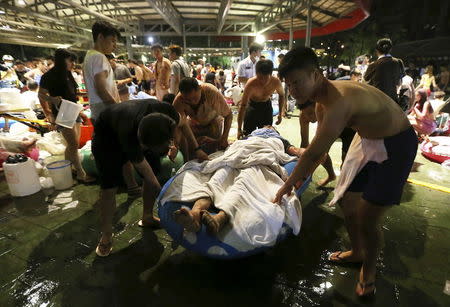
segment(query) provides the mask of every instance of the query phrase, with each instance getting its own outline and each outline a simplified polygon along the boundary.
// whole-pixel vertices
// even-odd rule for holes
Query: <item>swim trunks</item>
[[[272,125],[273,119],[273,110],[271,101],[270,99],[264,102],[260,102],[250,101],[247,107],[244,119],[243,130],[244,135],[248,135],[256,129],[261,128],[267,125]]]
[[[384,138],[384,143],[388,158],[384,161],[380,163],[369,161],[356,176],[346,191],[353,192],[363,192],[362,198],[376,205],[383,206],[389,206],[399,204],[402,195],[403,189],[412,167],[416,156],[418,145],[418,141],[414,128],[410,127],[408,129],[396,135],[390,137]]]

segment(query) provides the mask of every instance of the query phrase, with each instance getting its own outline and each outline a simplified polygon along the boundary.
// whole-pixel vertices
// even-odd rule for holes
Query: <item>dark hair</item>
[[[152,113],[147,115],[140,121],[138,129],[138,136],[141,143],[148,147],[156,146],[161,145],[173,138],[174,131],[177,124],[175,120],[168,116],[164,114],[160,113]]]
[[[15,63],[15,65],[26,65],[22,62],[24,61],[18,60],[16,60]]]
[[[281,53],[277,56],[279,59],[283,59],[285,56],[285,54]]]
[[[53,73],[58,76],[56,79],[57,85],[56,86],[62,88],[68,88],[68,82],[72,84],[73,88],[77,89],[78,85],[74,79],[72,72],[67,70],[66,59],[70,59],[75,62],[77,58],[75,54],[68,50],[60,48],[55,51],[55,61],[54,66],[46,73]]]
[[[163,95],[162,101],[170,104],[173,104],[173,102],[176,96],[175,95],[175,94],[170,93]]]
[[[224,76],[224,71],[222,70],[218,72],[220,73],[219,74],[220,76]]]
[[[152,51],[158,49],[163,50],[163,49],[162,45],[158,44],[155,44],[151,46],[151,49]]]
[[[69,59],[75,62],[77,59],[76,55],[70,51],[66,49],[60,48],[55,51],[55,56],[54,58],[55,64],[54,66],[57,71],[67,71],[66,63],[65,59]]]
[[[171,51],[169,52],[171,52],[175,53],[177,56],[181,56],[182,54],[182,48],[178,45],[172,45],[167,48]]]
[[[392,41],[388,38],[382,38],[377,41],[376,50],[383,54],[386,54],[390,52],[392,48]]]
[[[129,59],[128,62],[136,65],[139,63],[137,61],[133,59]]]
[[[27,81],[27,86],[29,90],[36,90],[38,87],[39,86],[37,82],[33,81]]]
[[[263,50],[263,46],[257,43],[252,43],[249,47],[249,53],[256,52]]]
[[[54,56],[48,55],[50,56],[46,56],[45,59],[46,60],[50,60],[54,61],[55,60]]]
[[[317,56],[314,51],[310,48],[306,47],[296,47],[287,53],[280,64],[278,70],[281,78],[285,78],[287,73],[295,69],[309,69],[313,70],[315,69],[319,69],[319,65]]]
[[[137,62],[136,60],[136,64],[140,65],[144,65],[144,62],[142,60],[138,60]]]
[[[199,85],[197,79],[190,77],[188,78],[183,78],[180,82],[179,86],[179,90],[182,94],[186,93],[186,94],[198,89],[199,87]]]
[[[93,41],[96,42],[99,35],[102,34],[103,37],[114,36],[115,36],[120,39],[120,32],[111,24],[105,21],[96,21],[92,26],[92,33]]]
[[[210,72],[206,74],[205,79],[205,83],[209,83],[215,85],[215,77],[216,77],[214,72]]]
[[[420,99],[417,101],[415,101],[415,103],[420,111],[424,111],[423,110],[424,105],[428,98],[428,96],[426,90],[421,89],[415,92],[420,95]],[[433,111],[433,109],[430,103],[429,106],[428,110],[431,114]]]
[[[274,65],[273,66],[273,62],[270,60],[260,60],[256,63],[255,70],[257,74],[270,75],[272,74]]]
[[[115,59],[114,55],[112,54],[105,54],[105,55],[108,60],[112,60]]]

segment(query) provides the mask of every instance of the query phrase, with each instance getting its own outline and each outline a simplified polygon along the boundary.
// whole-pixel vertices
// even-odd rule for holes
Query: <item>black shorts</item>
[[[267,102],[259,102],[251,101],[247,107],[244,119],[243,130],[244,136],[249,134],[258,128],[262,128],[267,125],[272,125],[273,121],[273,110],[270,98]]]
[[[149,81],[143,80],[141,84],[142,90],[145,91],[150,91],[151,89],[151,82],[152,81],[148,80]]]
[[[388,159],[379,164],[370,160],[356,176],[347,191],[352,192],[363,192],[362,198],[376,205],[384,206],[388,206],[400,203],[404,185],[409,175],[416,156],[418,145],[418,141],[414,128],[410,127],[408,129],[394,136],[385,138],[384,142],[387,153]]]
[[[109,132],[107,128],[102,127],[102,121],[97,121],[92,142],[92,153],[94,157],[99,176],[100,185],[102,189],[108,189],[117,187],[123,184],[122,166],[129,160],[126,154],[120,150],[121,146],[116,138]]]
[[[353,129],[346,127],[345,127],[343,131],[341,133],[339,137],[341,139],[342,143],[342,155],[344,156],[346,155],[348,151],[355,134],[357,133]]]

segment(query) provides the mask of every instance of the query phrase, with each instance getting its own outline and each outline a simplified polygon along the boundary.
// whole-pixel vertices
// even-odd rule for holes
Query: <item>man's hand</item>
[[[83,125],[88,125],[88,122],[89,120],[87,116],[84,112],[80,112],[80,117],[82,120]]]
[[[219,150],[225,150],[229,145],[228,141],[225,137],[225,139],[221,139],[219,142]]]
[[[175,146],[170,146],[170,148],[168,154],[169,159],[173,162],[175,162],[175,159],[178,153],[178,148]]]
[[[209,158],[207,154],[201,149],[198,149],[195,153],[196,158],[200,161],[198,162],[202,162],[206,160],[209,160]]]
[[[278,118],[275,124],[275,125],[279,125],[282,121],[282,115],[283,114],[279,113]]]
[[[49,128],[50,131],[55,131],[57,128],[55,122],[55,117],[52,115],[48,115],[46,118],[46,120],[50,123]]]
[[[290,196],[292,193],[293,185],[290,184],[286,181],[283,185],[278,191],[273,201],[271,202],[276,203],[279,205],[281,205],[282,199],[284,195],[286,195]]]

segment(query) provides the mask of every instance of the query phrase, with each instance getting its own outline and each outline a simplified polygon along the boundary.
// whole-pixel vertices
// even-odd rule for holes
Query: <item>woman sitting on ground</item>
[[[437,126],[435,120],[434,111],[429,101],[427,101],[427,92],[424,90],[417,90],[416,95],[415,104],[409,116],[408,117],[413,127],[416,131],[419,136],[424,135],[428,135],[432,134],[435,130]]]

